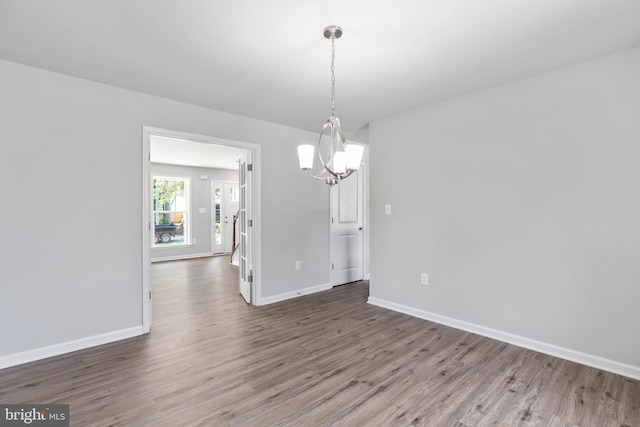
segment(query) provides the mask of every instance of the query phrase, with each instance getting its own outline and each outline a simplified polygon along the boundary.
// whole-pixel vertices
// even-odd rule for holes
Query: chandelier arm
[[[314,178],[320,180],[326,180],[329,179],[325,176],[320,175],[316,174],[310,170],[306,170],[307,173]]]
[[[338,117],[333,116],[328,119],[332,125],[332,133],[331,137],[332,150],[333,148],[334,135],[336,137],[335,151],[332,152],[332,158],[334,157],[335,153],[339,151],[346,152],[346,148],[345,143],[346,140],[342,132],[341,127],[340,121]],[[342,178],[345,177],[344,173],[338,175]],[[333,133],[335,130],[335,134]]]
[[[308,169],[304,169],[311,177],[316,179],[325,181],[325,183],[331,186],[337,184],[341,181],[341,177],[335,177],[315,174],[315,173]]]
[[[345,141],[346,141],[341,129],[341,125],[339,119],[336,117],[334,117],[335,121],[335,126],[338,136],[338,144],[342,146],[342,151],[346,151]]]
[[[335,178],[339,179],[342,177],[336,173],[329,167],[329,163],[324,160],[321,153],[321,141],[324,134],[326,130],[333,122],[332,117],[330,117],[323,126],[318,139],[318,156],[324,168],[329,174]],[[331,158],[333,158],[333,141],[331,141],[332,148],[331,149]]]

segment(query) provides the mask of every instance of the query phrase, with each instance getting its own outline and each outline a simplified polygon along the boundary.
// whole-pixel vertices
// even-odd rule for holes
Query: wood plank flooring
[[[640,426],[640,382],[366,304],[369,283],[361,282],[255,309],[245,304],[237,292],[236,271],[225,256],[154,264],[151,269],[154,297],[152,333],[146,335],[0,371],[0,403],[69,403],[72,426],[532,426],[580,427]]]

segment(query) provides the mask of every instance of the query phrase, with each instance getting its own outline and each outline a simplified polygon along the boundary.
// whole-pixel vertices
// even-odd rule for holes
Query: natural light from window
[[[190,233],[189,210],[189,178],[161,176],[153,176],[153,210],[154,222],[153,247],[164,247],[189,244]]]

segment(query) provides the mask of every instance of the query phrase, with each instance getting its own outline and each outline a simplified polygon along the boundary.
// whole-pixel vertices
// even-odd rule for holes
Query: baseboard
[[[0,356],[0,369],[2,369],[23,364],[88,348],[113,342],[141,335],[144,333],[141,325],[137,327],[111,332],[49,346],[4,356]]]
[[[181,255],[162,257],[153,257],[151,258],[151,262],[157,262],[170,261],[187,259],[207,257],[210,257],[214,255],[214,254],[210,252],[208,253],[201,253],[195,254]]]
[[[455,328],[539,352],[613,373],[625,376],[633,379],[640,380],[640,367],[627,364],[546,343],[497,330],[417,309],[369,296],[368,303],[381,307]]]
[[[301,296],[323,291],[331,289],[333,287],[328,283],[293,291],[284,293],[264,298],[262,298],[258,305],[266,305],[294,298]]]

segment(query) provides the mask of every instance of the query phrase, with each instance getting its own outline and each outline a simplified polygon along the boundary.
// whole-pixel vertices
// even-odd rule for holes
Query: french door
[[[249,217],[252,210],[252,187],[253,183],[252,164],[252,152],[247,149],[240,159],[239,164],[239,235],[239,265],[240,269],[239,286],[239,292],[247,303],[252,303],[252,288],[253,276],[252,272],[253,248],[253,229],[252,218]]]

